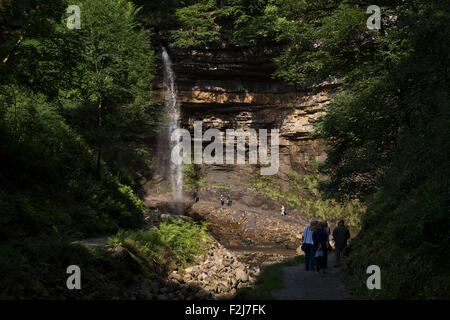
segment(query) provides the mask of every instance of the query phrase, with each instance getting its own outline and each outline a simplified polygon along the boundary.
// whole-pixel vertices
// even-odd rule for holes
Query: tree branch
[[[36,14],[39,9],[40,5],[38,3],[33,14],[29,22],[26,27],[24,32],[20,37],[13,48],[10,51],[7,55],[2,61],[3,64],[6,64],[9,59],[14,52],[18,49],[20,45],[23,41],[25,39],[26,35],[33,23],[33,20]]]

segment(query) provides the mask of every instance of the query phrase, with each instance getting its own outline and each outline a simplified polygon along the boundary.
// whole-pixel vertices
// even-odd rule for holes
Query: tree
[[[361,216],[363,229],[347,250],[348,257],[343,264],[343,269],[354,292],[361,297],[386,299],[441,298],[448,296],[448,254],[450,222],[448,210],[450,130],[449,121],[449,67],[450,45],[448,35],[450,8],[448,1],[381,1],[382,30],[370,30],[365,27],[367,2],[357,1],[287,1],[279,8],[276,28],[279,33],[279,39],[285,43],[284,52],[276,61],[279,67],[276,75],[292,83],[300,84],[336,80],[339,85],[326,114],[317,125],[316,136],[327,141],[327,159],[320,169],[330,178],[320,187],[328,196],[340,199],[357,198],[364,200],[368,210]],[[383,290],[367,290],[365,283],[366,276],[359,271],[371,264],[380,266],[385,274]]]
[[[95,145],[97,156],[97,173],[100,178],[101,159],[105,156],[112,163],[111,157],[121,145],[127,134],[126,130],[132,130],[132,126],[150,126],[152,119],[151,89],[154,70],[153,68],[154,56],[152,51],[148,32],[140,29],[136,21],[136,14],[140,10],[128,1],[101,0],[83,1],[80,4],[82,26],[80,30],[70,30],[82,45],[81,52],[81,58],[77,66],[79,74],[79,92],[66,92],[66,99],[78,99],[79,103],[78,108],[67,109],[69,116],[79,127],[88,141]],[[86,115],[90,122],[78,118]]]

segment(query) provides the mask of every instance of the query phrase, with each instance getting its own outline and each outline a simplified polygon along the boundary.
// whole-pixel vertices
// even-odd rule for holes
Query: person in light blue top
[[[305,228],[304,231],[302,235],[302,249],[305,253],[305,271],[310,271],[308,270],[314,271],[315,261],[314,255],[315,255],[313,236],[313,233],[316,229],[318,222],[319,221],[313,220],[310,225]]]

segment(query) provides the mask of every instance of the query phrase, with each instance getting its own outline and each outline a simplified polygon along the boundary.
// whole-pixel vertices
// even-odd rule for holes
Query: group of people
[[[326,221],[321,222],[316,220],[313,220],[310,225],[306,227],[302,235],[302,244],[301,248],[305,253],[305,271],[314,271],[326,273],[328,265],[328,253],[332,248],[329,242],[330,230]],[[335,245],[336,265],[333,267],[338,267],[341,259],[342,252],[347,245],[347,242],[350,237],[349,231],[345,226],[344,221],[340,220],[337,227],[333,231],[331,235]]]
[[[227,194],[225,199],[223,194],[221,194],[220,197],[221,206],[224,206],[226,200],[227,207],[232,205],[232,201],[230,196],[231,195]],[[196,189],[193,193],[193,199],[195,203],[199,201],[199,196],[198,189]]]
[[[227,194],[226,199],[227,206],[231,206],[232,202],[231,198],[229,194]],[[221,195],[220,198],[221,205],[222,207],[225,203],[225,200],[223,195]]]

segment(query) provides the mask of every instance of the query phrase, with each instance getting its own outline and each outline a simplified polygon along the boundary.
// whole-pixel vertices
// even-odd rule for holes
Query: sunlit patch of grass
[[[261,191],[273,200],[281,202],[290,207],[302,210],[304,214],[319,220],[336,221],[341,219],[345,219],[348,226],[359,231],[361,225],[360,218],[366,209],[363,204],[357,200],[346,201],[345,203],[339,203],[332,199],[322,199],[321,195],[318,189],[319,177],[314,175],[301,175],[293,171],[288,174],[288,180],[283,182],[288,182],[289,186],[288,190],[284,192],[282,186],[283,180],[277,176],[257,176],[250,182],[249,187],[256,191]]]
[[[283,269],[284,267],[295,266],[299,264],[304,262],[304,256],[298,256],[287,260],[280,263],[269,265],[263,268],[255,286],[253,287],[247,287],[239,289],[236,296],[236,299],[243,300],[273,300],[274,298],[271,292],[277,290],[282,289],[284,284]]]
[[[195,257],[204,253],[207,246],[212,240],[207,231],[207,225],[203,224],[199,224],[189,221],[169,219],[171,220],[163,222],[157,227],[153,227],[147,230],[131,231],[123,231],[108,239],[107,244],[114,245],[122,245],[149,273],[159,276],[163,276],[176,269],[182,269],[191,264],[195,263]]]

